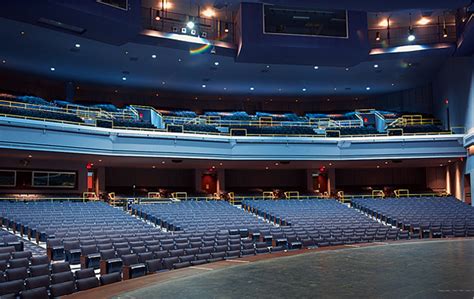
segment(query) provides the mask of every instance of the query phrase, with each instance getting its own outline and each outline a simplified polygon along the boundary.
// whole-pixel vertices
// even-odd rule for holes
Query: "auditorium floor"
[[[474,298],[474,239],[458,239],[454,240],[421,241],[398,243],[371,244],[367,246],[353,247],[345,246],[335,250],[326,250],[306,251],[300,254],[276,257],[262,259],[257,256],[251,258],[205,265],[191,269],[183,269],[150,276],[125,282],[131,286],[128,290],[125,285],[104,295],[107,287],[79,293],[75,297],[93,296],[93,298],[119,296],[115,298],[277,298],[282,297],[293,298],[297,297],[350,298],[358,297],[381,298]],[[159,279],[159,275],[164,275],[164,279]],[[144,282],[150,280],[154,276],[155,281]]]

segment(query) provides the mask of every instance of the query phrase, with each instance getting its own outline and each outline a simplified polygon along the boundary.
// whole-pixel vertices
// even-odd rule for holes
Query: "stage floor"
[[[416,241],[375,244],[340,248],[333,250],[307,250],[300,254],[285,256],[266,255],[263,260],[258,256],[248,259],[238,259],[152,275],[76,294],[74,297],[157,298],[312,298],[316,297],[329,298],[474,298],[474,239],[455,239],[454,240]]]

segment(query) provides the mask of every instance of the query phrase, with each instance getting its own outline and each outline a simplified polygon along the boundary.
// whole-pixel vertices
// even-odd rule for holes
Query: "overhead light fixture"
[[[56,68],[52,67],[51,66],[50,71],[55,71],[55,69]]]
[[[381,39],[381,36],[380,31],[377,31],[376,34],[375,40],[378,41],[382,40]]]
[[[81,45],[77,43],[78,44],[75,44],[76,49],[77,48],[80,48],[81,46]]]
[[[153,54],[151,57],[154,59],[158,58],[157,57],[157,55]]]
[[[220,63],[216,61],[217,62],[214,62],[215,67],[216,66],[219,66]]]
[[[128,79],[126,77],[122,77],[122,80],[125,81]]]
[[[448,37],[448,33],[446,25],[446,18],[443,12],[443,38],[447,38]]]
[[[202,12],[203,17],[204,16],[210,18],[214,17],[216,15],[215,11],[211,8],[208,8],[206,9]]]
[[[317,70],[319,69],[319,66],[314,66],[314,69]]]
[[[228,23],[226,23],[224,28],[224,32],[227,33],[229,32],[229,27]]]
[[[371,90],[371,87],[366,87],[366,90],[369,91]]]
[[[384,18],[386,19],[381,20],[378,25],[380,26],[378,27],[387,27],[389,23],[389,22],[388,18]]]
[[[414,30],[410,25],[408,33],[408,41],[412,42],[413,41],[417,38],[416,37],[414,34]]]
[[[206,84],[202,84],[202,88],[206,88],[207,87]]]
[[[192,21],[188,21],[186,24],[187,28],[192,29],[195,27],[195,23]]]
[[[308,89],[304,88],[302,90],[303,92],[307,92],[305,91]]]
[[[378,64],[374,64],[374,68],[378,68],[380,66]]]
[[[250,87],[250,90],[253,91],[254,89],[254,87]]]
[[[416,38],[414,34],[414,30],[412,26],[411,15],[411,13],[409,14],[410,22],[408,33],[408,41],[413,42]]]

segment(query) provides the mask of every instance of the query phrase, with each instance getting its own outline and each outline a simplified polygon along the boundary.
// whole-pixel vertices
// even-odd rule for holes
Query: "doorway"
[[[465,174],[464,179],[464,185],[465,203],[466,203],[470,205],[472,204],[471,185],[471,175],[469,174]]]
[[[201,188],[205,193],[209,194],[213,194],[217,192],[217,174],[215,173],[205,173],[202,175],[201,182]]]

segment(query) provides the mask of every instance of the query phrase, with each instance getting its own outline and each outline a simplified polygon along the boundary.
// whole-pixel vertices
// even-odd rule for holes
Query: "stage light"
[[[413,41],[417,38],[416,37],[414,33],[414,29],[410,26],[409,28],[408,35],[408,41],[412,42]]]
[[[381,39],[381,36],[379,31],[377,31],[376,34],[375,40],[378,41],[382,40]]]
[[[426,18],[427,17],[423,17],[419,20],[418,20],[417,24],[422,25],[428,25],[426,24],[430,23],[430,19]]]
[[[189,29],[193,29],[195,27],[195,23],[192,21],[188,21],[186,24],[186,25]]]
[[[214,17],[216,15],[215,11],[211,8],[208,8],[206,9],[202,12],[203,17],[204,16],[210,18]]]

